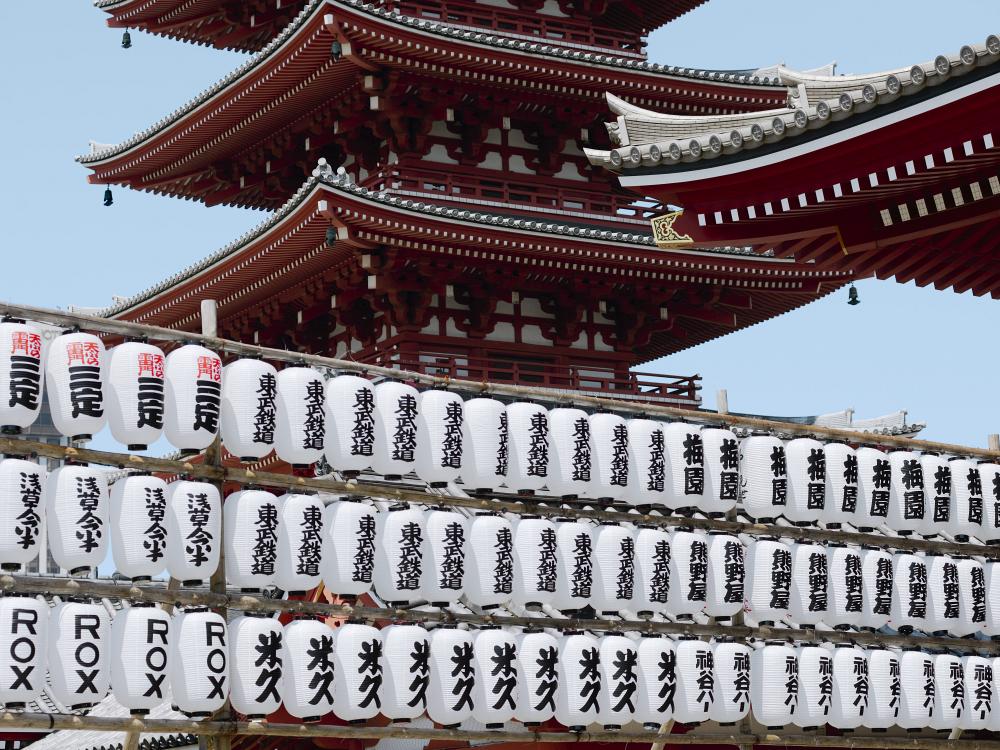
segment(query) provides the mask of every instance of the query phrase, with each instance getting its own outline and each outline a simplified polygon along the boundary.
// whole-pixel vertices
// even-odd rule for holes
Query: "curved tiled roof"
[[[935,60],[908,68],[868,75],[834,76],[812,72],[802,73],[778,67],[780,81],[789,88],[788,108],[736,115],[704,116],[670,115],[643,110],[609,94],[609,106],[620,117],[607,127],[617,148],[610,150],[585,149],[591,163],[616,171],[639,168],[664,168],[732,155],[804,134],[896,102],[901,98],[926,93],[928,89],[1000,62],[1000,37],[991,34],[982,45],[966,45],[955,55],[939,55]]]

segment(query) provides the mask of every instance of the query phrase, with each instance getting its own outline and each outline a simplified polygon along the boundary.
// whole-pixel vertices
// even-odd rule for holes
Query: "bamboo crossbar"
[[[658,515],[610,510],[563,507],[559,498],[539,495],[524,501],[443,495],[386,484],[303,477],[234,467],[214,466],[186,461],[150,457],[49,444],[17,437],[0,436],[0,454],[18,455],[35,454],[39,456],[186,476],[209,481],[229,481],[245,485],[278,487],[294,491],[313,490],[336,494],[362,496],[423,505],[463,507],[476,511],[539,515],[550,518],[573,518],[616,523],[628,523],[661,527],[685,526],[702,530],[763,537],[780,537],[866,546],[886,547],[906,551],[924,551],[958,555],[1000,557],[1000,547],[835,530],[750,523],[712,518],[694,518],[676,515]]]
[[[194,341],[216,351],[243,356],[254,356],[272,360],[307,364],[338,371],[362,373],[416,382],[428,386],[478,394],[553,401],[581,407],[654,417],[666,417],[703,424],[736,426],[775,433],[805,435],[855,444],[893,447],[1000,460],[1000,452],[976,447],[936,442],[898,436],[858,432],[837,428],[775,421],[731,414],[719,414],[689,409],[572,393],[519,385],[459,380],[305,353],[293,352],[223,339],[217,337],[118,320],[24,305],[16,305],[0,301],[0,314],[63,326],[74,326],[104,333],[127,337],[144,336],[151,339],[179,342]]]

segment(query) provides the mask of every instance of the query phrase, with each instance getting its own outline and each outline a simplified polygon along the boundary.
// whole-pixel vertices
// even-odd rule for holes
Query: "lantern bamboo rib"
[[[202,736],[252,736],[330,738],[352,740],[373,739],[452,740],[473,742],[566,743],[599,742],[648,744],[663,737],[655,732],[626,732],[586,731],[582,732],[475,730],[428,728],[397,725],[382,727],[199,720],[80,716],[67,714],[5,712],[0,715],[0,730],[27,729],[158,733],[169,734],[190,734]],[[873,750],[947,750],[957,745],[969,750],[1000,750],[1000,740],[953,740],[924,737],[828,736],[765,733],[757,734],[689,734],[670,735],[670,745],[739,745],[804,746],[834,748],[869,748]]]
[[[788,434],[807,435],[859,445],[875,445],[1000,460],[1000,452],[981,448],[914,439],[899,436],[857,432],[844,429],[775,421],[730,414],[721,415],[689,409],[577,394],[529,386],[460,380],[345,360],[258,346],[190,332],[32,306],[16,305],[0,301],[0,314],[58,325],[72,326],[125,337],[143,336],[155,340],[196,342],[216,351],[245,356],[255,356],[276,361],[288,361],[348,372],[363,373],[416,382],[428,386],[478,394],[539,399],[584,407],[652,417],[666,417],[703,424],[736,426]]]
[[[224,467],[174,460],[54,445],[22,438],[0,436],[0,454],[22,455],[27,454],[156,472],[184,475],[212,482],[223,480],[241,484],[279,487],[294,491],[313,490],[339,494],[371,497],[401,502],[439,506],[444,505],[480,511],[538,515],[553,518],[576,518],[615,523],[629,523],[662,527],[686,526],[702,530],[770,537],[780,537],[888,548],[909,551],[925,551],[968,556],[1000,556],[1000,548],[982,545],[804,527],[794,527],[668,515],[654,515],[604,510],[560,507],[560,498],[539,495],[525,501],[438,495],[388,484],[301,477],[242,468]]]
[[[841,643],[902,648],[939,648],[959,652],[978,652],[1000,655],[1000,641],[871,632],[825,631],[776,627],[651,621],[534,617],[452,612],[438,609],[424,610],[368,607],[360,605],[273,599],[244,593],[232,594],[190,589],[170,590],[165,587],[116,581],[39,576],[1,575],[0,592],[17,594],[120,599],[129,601],[271,613],[278,613],[370,621],[458,624],[559,629],[565,631],[637,632],[648,634],[767,640],[771,639]]]

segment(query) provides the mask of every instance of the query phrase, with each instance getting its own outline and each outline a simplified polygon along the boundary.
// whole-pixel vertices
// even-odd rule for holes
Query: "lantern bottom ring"
[[[636,612],[637,617],[644,619],[648,619],[653,618],[654,612],[650,610],[642,610]]]
[[[577,733],[582,733],[586,731],[586,726],[582,725],[571,725],[566,727],[568,732]]]
[[[92,439],[92,435],[88,434],[81,434],[77,435],[70,436],[70,442],[83,441],[88,441]]]
[[[398,481],[402,479],[402,475],[396,474],[385,474],[383,477],[384,480],[389,481]]]
[[[86,703],[74,704],[67,706],[71,710],[79,710],[91,708],[97,704],[93,702],[88,702]]]
[[[151,576],[144,575],[142,576],[138,576],[130,577],[129,581],[133,583],[148,582],[152,581]]]
[[[245,718],[249,721],[262,721],[267,718],[267,714],[247,714]]]
[[[621,725],[615,724],[604,724],[603,727],[605,731],[621,731]]]
[[[838,530],[842,528],[842,524],[838,522],[831,523],[827,523],[825,527],[829,530]]]
[[[793,527],[800,528],[805,528],[809,527],[813,525],[813,521],[791,521]]]
[[[3,425],[0,429],[0,434],[7,435],[20,435],[22,432],[22,428],[18,426],[12,425]]]
[[[485,729],[490,730],[502,730],[506,726],[502,723],[485,723]]]
[[[647,722],[642,725],[644,730],[649,731],[658,731],[661,725],[657,723],[653,722]]]
[[[91,566],[82,566],[69,570],[68,572],[70,576],[89,574],[91,570]]]
[[[17,563],[2,563],[0,566],[0,570],[7,571],[16,571],[20,569],[21,565]]]
[[[714,619],[716,623],[728,623],[732,621],[732,617],[728,615],[721,616],[715,616]]]
[[[149,447],[145,444],[128,444],[127,449],[129,452],[145,450]]]
[[[193,712],[181,711],[181,713],[190,718],[206,718],[211,716],[213,713],[205,711],[197,712]]]
[[[13,709],[18,710],[22,710],[26,708],[26,704],[22,702],[8,702],[4,704],[5,710],[9,710]]]
[[[131,709],[129,713],[133,717],[143,717],[149,715],[149,709],[137,708],[139,709]]]
[[[199,586],[203,584],[203,579],[188,579],[181,581],[181,587],[190,587]]]
[[[543,605],[539,602],[525,602],[523,606],[525,610],[529,611],[534,612],[542,611]]]
[[[517,489],[517,495],[522,496],[534,496],[535,491],[530,489]]]
[[[448,486],[448,482],[444,481],[435,481],[428,483],[428,487],[434,489],[446,488]]]

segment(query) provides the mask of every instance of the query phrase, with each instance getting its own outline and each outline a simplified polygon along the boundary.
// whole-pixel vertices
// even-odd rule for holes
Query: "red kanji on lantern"
[[[33,358],[40,358],[41,348],[41,337],[37,334],[22,332],[16,332],[12,334],[11,353],[21,351],[26,355]]]
[[[97,344],[89,342],[75,342],[67,345],[67,355],[70,363],[77,361],[86,366],[99,366],[99,350]]]
[[[212,357],[203,357],[198,357],[198,366],[197,377],[204,375],[217,382],[221,382],[221,362],[218,358]]]
[[[164,374],[164,356],[152,353],[142,353],[138,355],[138,374],[148,373],[155,378],[163,378]]]

